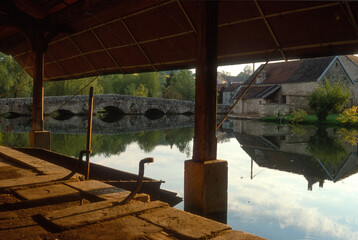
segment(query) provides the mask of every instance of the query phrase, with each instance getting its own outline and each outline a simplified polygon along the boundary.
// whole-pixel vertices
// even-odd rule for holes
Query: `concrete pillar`
[[[227,207],[227,161],[217,160],[217,140],[216,136],[217,114],[217,39],[218,5],[218,1],[198,1],[199,17],[197,39],[197,57],[196,80],[195,115],[195,131],[194,136],[193,159],[185,162],[184,199],[184,206],[185,210],[205,215],[212,213],[218,213],[226,215]]]
[[[34,82],[33,87],[33,98],[32,121],[32,130],[29,134],[30,140],[30,147],[36,147],[41,148],[50,149],[50,132],[44,130],[44,114],[43,110],[44,106],[44,84],[43,80],[44,72],[44,52],[46,48],[44,40],[44,33],[41,31],[35,31],[32,37],[32,53],[34,57],[34,71],[33,78]]]

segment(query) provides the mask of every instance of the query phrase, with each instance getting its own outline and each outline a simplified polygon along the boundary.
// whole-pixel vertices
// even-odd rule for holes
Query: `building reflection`
[[[281,126],[255,121],[247,121],[235,120],[226,126],[225,131],[234,136],[240,144],[242,148],[251,158],[251,178],[254,178],[254,162],[261,167],[283,171],[301,175],[305,177],[307,181],[307,187],[310,192],[316,182],[323,189],[324,181],[328,180],[335,182],[342,180],[358,172],[357,147],[343,141],[339,137],[335,129],[313,128],[303,128],[297,133],[297,129],[287,126]]]

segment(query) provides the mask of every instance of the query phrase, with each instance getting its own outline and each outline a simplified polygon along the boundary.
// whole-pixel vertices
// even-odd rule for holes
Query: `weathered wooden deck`
[[[151,201],[148,194],[137,194],[131,202],[124,205],[119,204],[130,192],[96,180],[90,180],[84,181],[82,174],[76,174],[69,179],[63,180],[71,171],[65,168],[13,149],[0,146],[0,239],[150,239],[154,240],[161,239],[165,240],[172,239],[239,239],[252,240],[263,239],[240,231],[234,231],[227,225],[170,207],[167,203],[159,201]]]

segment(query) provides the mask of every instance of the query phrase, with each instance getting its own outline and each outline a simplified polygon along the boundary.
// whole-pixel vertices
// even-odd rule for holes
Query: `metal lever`
[[[137,182],[136,188],[122,201],[118,204],[122,205],[130,201],[139,191],[141,189],[142,183],[144,176],[144,164],[146,163],[150,163],[154,162],[154,158],[144,158],[146,159],[142,159],[139,163],[139,170]]]
[[[85,154],[89,154],[87,153],[91,154],[92,153],[91,151],[83,150],[82,150],[79,155],[78,161],[76,166],[71,173],[70,173],[66,176],[60,179],[56,180],[57,181],[67,180],[71,178],[73,176],[78,172],[81,165],[82,165],[83,159],[83,155]],[[86,175],[89,175],[89,168],[90,164],[88,160],[87,165],[87,170]]]

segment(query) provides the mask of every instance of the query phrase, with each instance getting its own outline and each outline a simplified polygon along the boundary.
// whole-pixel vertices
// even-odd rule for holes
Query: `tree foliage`
[[[323,84],[316,88],[314,90],[308,97],[308,104],[313,111],[314,111],[317,116],[319,121],[324,121],[328,115],[331,111],[340,112],[348,101],[350,97],[350,93],[347,90],[344,84],[338,81],[333,83],[333,84],[326,80]]]
[[[340,115],[337,119],[338,120],[342,123],[348,125],[354,125],[358,123],[358,106],[354,106],[351,108],[345,109]]]
[[[0,95],[3,97],[30,97],[32,94],[32,82],[30,77],[14,59],[10,56],[0,53]]]
[[[153,72],[134,74],[116,74],[97,77],[93,82],[94,77],[83,78],[79,79],[61,81],[45,82],[44,89],[46,96],[58,96],[80,94],[88,94],[88,90],[86,87],[83,91],[79,92],[86,85],[91,82],[87,87],[94,86],[94,94],[120,94],[145,97],[150,97],[187,100],[195,100],[195,81],[193,74],[190,70],[178,70],[169,72]],[[4,97],[28,97],[32,95],[32,82],[31,78],[11,56],[0,53],[0,95],[8,94]]]
[[[180,99],[185,100],[190,100],[194,101],[195,99],[195,81],[193,77],[192,72],[187,70],[181,70],[179,73],[173,76],[173,83],[174,81],[173,87],[174,91],[180,94]]]

